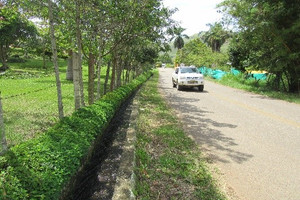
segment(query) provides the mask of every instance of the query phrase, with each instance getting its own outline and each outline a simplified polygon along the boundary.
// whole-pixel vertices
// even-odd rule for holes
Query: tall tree
[[[181,53],[176,54],[176,59],[175,57],[176,63],[184,63],[188,65],[203,66],[207,66],[211,61],[210,59],[212,52],[200,39],[199,37],[188,42],[182,49]]]
[[[276,80],[280,80],[284,75],[288,83],[289,92],[295,92],[300,91],[300,42],[299,37],[300,39],[300,5],[298,0],[291,0],[287,1],[281,0],[265,0],[261,1],[257,0],[243,0],[239,1],[233,0],[227,0],[220,4],[222,11],[233,20],[232,23],[237,31],[237,35],[239,42],[234,44],[248,53],[247,62],[259,69],[267,70],[277,76]],[[233,46],[233,53],[235,52],[236,46]]]
[[[79,71],[80,77],[79,75],[80,90],[80,94],[81,106],[85,106],[84,95],[84,90],[82,72],[82,43],[81,26],[81,6],[83,2],[80,0],[75,0],[75,7],[76,5],[75,14],[76,32],[76,36],[77,48],[79,59]]]
[[[173,29],[168,30],[170,31],[172,35],[174,35],[171,40],[175,39],[174,40],[174,48],[177,48],[178,50],[183,48],[185,43],[184,42],[184,38],[188,39],[190,37],[187,35],[182,33],[186,30],[184,28],[180,27],[173,27]]]
[[[81,97],[80,88],[80,74],[79,69],[80,71],[79,58],[79,54],[75,52],[74,51],[72,56],[73,78],[74,92],[75,110],[76,110],[80,108],[81,106],[81,100],[80,95]]]
[[[49,18],[50,29],[51,43],[52,50],[53,56],[54,70],[55,68],[56,85],[57,91],[58,105],[59,117],[61,120],[64,116],[63,108],[62,95],[60,78],[59,73],[58,58],[57,54],[57,50],[55,34],[54,22],[53,11],[53,4],[52,0],[48,0]]]
[[[28,39],[37,35],[37,31],[33,23],[29,22],[26,18],[19,13],[15,8],[6,6],[2,6],[1,8],[0,6],[0,36],[1,34],[0,41],[0,62],[1,60],[3,66],[0,69],[5,70],[8,68],[7,61],[10,50],[12,45],[15,44],[19,40],[24,40]]]
[[[229,32],[224,29],[221,23],[217,22],[213,24],[209,24],[207,25],[211,28],[201,36],[203,37],[202,38],[205,43],[207,43],[207,45],[211,47],[213,52],[220,52],[221,47],[229,37],[230,36]]]

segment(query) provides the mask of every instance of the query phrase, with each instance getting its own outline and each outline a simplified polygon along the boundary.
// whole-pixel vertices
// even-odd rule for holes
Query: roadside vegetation
[[[167,30],[176,27],[175,22],[171,21],[170,17],[174,11],[164,7],[160,1],[156,0],[144,1],[94,1],[90,0],[58,1],[47,0],[43,1],[30,1],[26,0],[19,3],[12,1],[0,1],[0,93],[0,142],[0,155],[4,154],[7,149],[37,136],[57,122],[82,107],[91,105],[103,95],[124,85],[151,68],[160,50],[163,50],[167,43]]]
[[[193,140],[186,135],[179,120],[161,96],[158,90],[158,72],[156,71],[153,77],[142,86],[140,96],[138,100],[139,104],[139,115],[137,121],[136,163],[136,167],[135,171],[137,180],[135,193],[138,199],[187,199],[220,200],[225,198],[218,189],[216,183],[213,179],[199,150]]]
[[[295,103],[300,104],[300,94],[294,93],[290,93],[279,91],[274,90],[268,81],[264,80],[259,80],[261,81],[250,79],[246,79],[243,74],[238,75],[238,76],[231,74],[226,74],[222,79],[218,80],[210,78],[208,79],[217,82],[221,84],[235,88],[240,89],[259,94],[267,96],[272,98],[284,100],[286,101]]]
[[[59,199],[64,195],[64,191],[69,189],[72,184],[72,177],[75,176],[79,169],[91,155],[91,150],[96,139],[101,139],[103,132],[108,125],[119,108],[137,88],[151,76],[151,72],[147,72],[139,76],[128,84],[124,85],[113,91],[108,93],[91,105],[79,109],[73,113],[70,117],[65,117],[47,131],[42,135],[12,147],[0,158],[0,199],[6,200],[11,199],[17,200],[20,199]]]

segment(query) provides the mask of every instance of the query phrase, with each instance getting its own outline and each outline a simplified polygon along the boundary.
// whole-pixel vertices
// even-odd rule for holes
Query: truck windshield
[[[181,73],[198,73],[197,69],[195,68],[182,68],[181,71]]]

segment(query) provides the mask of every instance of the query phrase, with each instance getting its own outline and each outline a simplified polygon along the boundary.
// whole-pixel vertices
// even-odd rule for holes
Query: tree
[[[184,28],[180,27],[172,27],[174,28],[170,30],[171,35],[172,34],[174,34],[174,36],[171,40],[175,39],[174,40],[174,48],[177,48],[178,50],[183,48],[184,46],[184,38],[188,39],[189,37],[185,34],[182,33],[186,30]]]
[[[210,27],[209,31],[205,32],[202,36],[203,41],[209,46],[211,47],[213,52],[220,52],[221,46],[225,43],[226,39],[228,39],[230,35],[228,31],[224,30],[222,24],[217,22],[213,24],[208,24],[209,28]],[[199,35],[201,34],[200,32]]]
[[[64,117],[63,106],[62,98],[61,85],[59,74],[58,60],[57,53],[56,41],[55,34],[54,24],[53,9],[53,4],[52,0],[48,0],[48,7],[49,19],[50,29],[51,41],[51,45],[52,49],[54,66],[55,72],[56,81],[57,91],[58,104],[59,118],[61,119]]]
[[[172,63],[172,59],[169,53],[165,52],[159,55],[159,59],[158,60],[163,63]]]
[[[218,6],[223,9],[223,12],[233,20],[231,21],[237,32],[237,38],[241,43],[236,43],[232,45],[232,56],[237,53],[236,50],[241,49],[248,54],[245,58],[244,62],[249,63],[258,69],[266,70],[276,75],[275,81],[283,79],[282,76],[284,76],[288,84],[289,92],[295,92],[300,91],[300,42],[299,37],[300,39],[300,5],[298,0],[291,0],[287,1],[279,0],[265,0],[261,1],[257,0],[244,0],[240,1],[232,0],[226,0]]]
[[[79,54],[75,52],[73,52],[72,58],[73,76],[74,92],[75,110],[79,109],[81,106],[81,104],[80,99],[81,101],[80,94],[81,96],[80,89],[80,74],[79,70],[80,67]]]
[[[10,50],[12,45],[16,45],[19,40],[24,40],[35,37],[37,35],[37,31],[33,23],[30,22],[14,8],[6,6],[2,6],[0,10],[0,36],[1,34],[0,41],[0,59],[3,65],[0,69],[4,70],[8,69],[7,61]]]
[[[176,54],[176,55],[175,61],[176,59],[176,63],[184,63],[187,65],[203,66],[208,65],[211,63],[210,56],[212,53],[210,49],[199,39],[201,38],[195,38],[187,43],[181,50],[183,52]]]
[[[98,81],[97,88],[97,98],[100,98],[100,73],[102,60],[106,59],[107,63],[111,63],[112,75],[112,80],[111,88],[113,89],[121,84],[121,76],[126,72],[128,77],[133,77],[128,75],[127,70],[131,72],[141,70],[143,70],[141,63],[129,52],[138,48],[134,45],[145,45],[141,41],[162,46],[167,41],[164,34],[166,29],[170,28],[173,22],[169,18],[172,13],[169,9],[161,7],[161,0],[145,0],[137,1],[133,0],[123,1],[114,0],[108,1],[88,0],[84,1],[80,0],[73,0],[69,1],[63,0],[58,0],[53,4],[55,16],[55,26],[62,31],[65,37],[64,41],[69,41],[69,47],[64,47],[66,51],[75,51],[84,55],[83,57],[79,55],[79,59],[84,58],[89,60],[89,103],[93,103],[94,87],[94,75],[93,71],[97,72]],[[41,9],[46,4],[44,0],[40,1],[34,0],[26,0],[18,2],[11,0],[22,8],[23,11],[29,11],[34,16],[40,16],[39,7],[43,14],[48,12]],[[148,51],[146,55],[154,53],[152,51]],[[82,92],[80,98],[84,100]],[[69,62],[70,66],[75,62]],[[97,63],[97,70],[94,69]],[[133,63],[137,64],[133,67]]]

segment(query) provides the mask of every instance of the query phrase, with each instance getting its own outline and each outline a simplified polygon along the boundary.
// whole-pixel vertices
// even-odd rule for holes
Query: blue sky
[[[215,22],[221,19],[222,15],[218,13],[216,8],[215,8],[217,4],[222,2],[224,0],[162,0],[165,7],[173,8],[177,7],[178,11],[171,17],[180,23],[182,27],[186,29],[184,33],[190,36],[201,31],[207,31],[209,28],[206,24]]]

